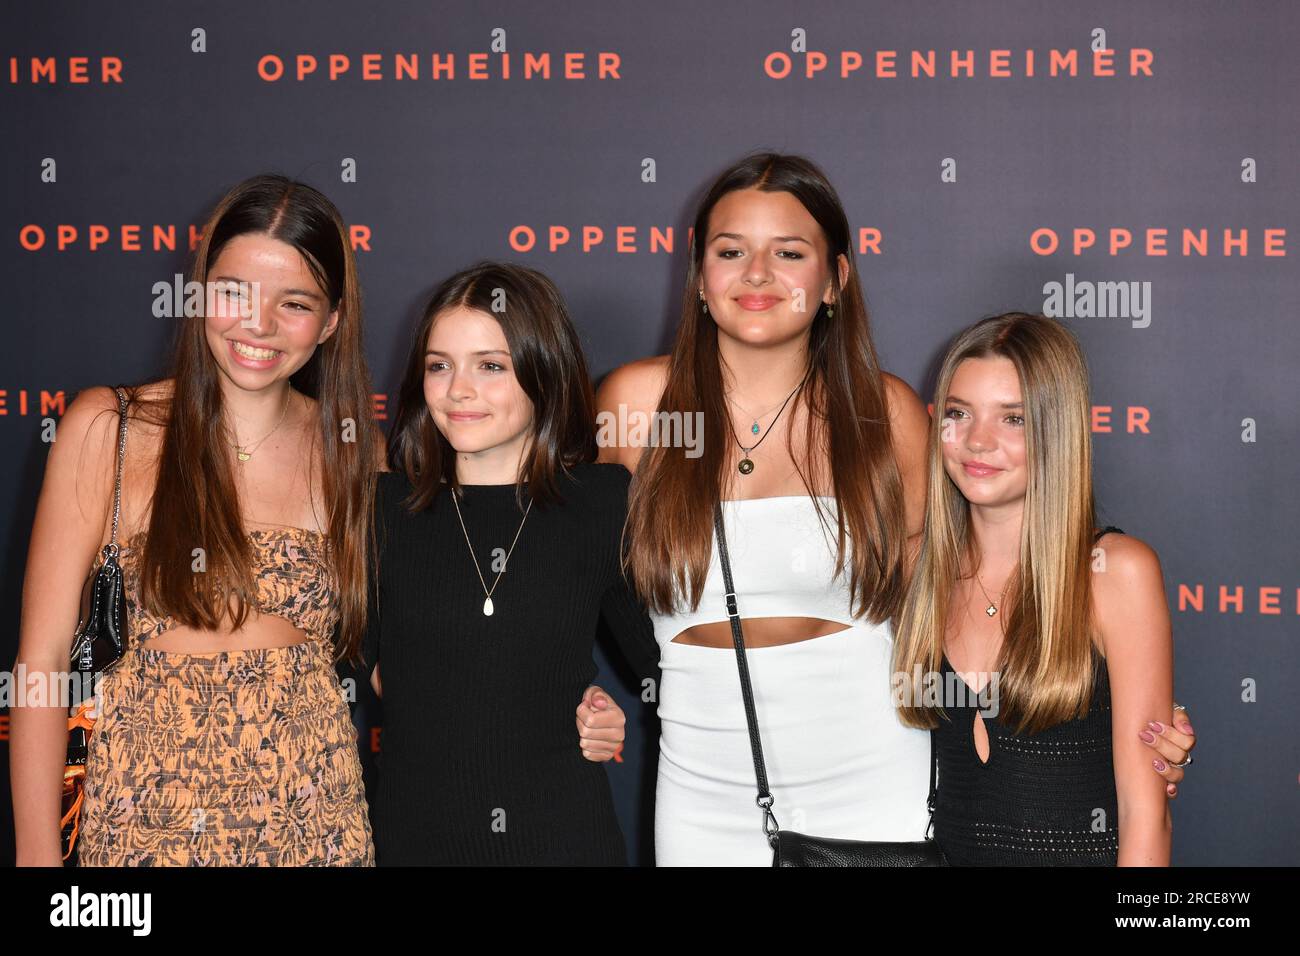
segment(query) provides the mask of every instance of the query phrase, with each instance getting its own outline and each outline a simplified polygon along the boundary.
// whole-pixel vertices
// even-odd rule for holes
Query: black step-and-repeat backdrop
[[[384,417],[418,307],[440,278],[482,257],[514,260],[545,270],[565,292],[597,376],[626,361],[667,351],[680,302],[693,201],[718,171],[755,147],[807,155],[825,169],[847,206],[883,363],[927,396],[934,363],[951,333],[987,314],[1016,309],[1060,315],[1083,341],[1092,370],[1097,487],[1102,519],[1152,543],[1162,560],[1175,629],[1177,697],[1189,706],[1200,741],[1174,809],[1175,864],[1293,864],[1299,862],[1296,638],[1300,635],[1300,329],[1294,228],[1300,207],[1300,8],[1290,2],[1113,2],[639,3],[77,3],[44,1],[0,9],[1,217],[5,341],[0,360],[0,659],[14,661],[27,541],[47,448],[41,431],[83,387],[158,375],[173,329],[153,313],[154,285],[185,273],[206,211],[236,181],[267,170],[310,181],[338,204],[351,226],[365,292],[368,355]],[[607,765],[632,859],[649,864],[656,730],[653,705],[621,681],[612,648],[598,663],[630,715],[626,760]],[[354,714],[370,784],[382,758],[382,711],[361,679]],[[0,859],[13,860],[8,785],[0,797]],[[0,763],[8,764],[9,719],[0,709]]]

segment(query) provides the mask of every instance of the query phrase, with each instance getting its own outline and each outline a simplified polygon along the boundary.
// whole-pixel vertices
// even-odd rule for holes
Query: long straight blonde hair
[[[944,470],[941,441],[950,384],[957,367],[968,359],[1001,356],[1016,366],[1024,408],[1027,473],[1019,556],[1003,606],[1004,639],[997,663],[1000,721],[1020,733],[1033,733],[1088,712],[1098,659],[1094,654],[1091,602],[1091,562],[1095,513],[1091,476],[1090,410],[1086,364],[1077,340],[1060,323],[1042,316],[1013,312],[986,319],[959,333],[946,354],[938,378],[930,437],[928,504],[922,542],[904,603],[895,627],[894,666],[901,722],[913,727],[937,727],[937,715],[914,680],[917,673],[939,673],[953,593],[963,566],[977,570],[978,556],[970,528],[970,504]]]

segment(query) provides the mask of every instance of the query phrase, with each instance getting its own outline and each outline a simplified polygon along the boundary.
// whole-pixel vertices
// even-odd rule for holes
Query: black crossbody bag
[[[936,755],[931,734],[930,777],[927,805],[930,815],[930,822],[923,841],[872,842],[812,836],[780,828],[773,812],[774,798],[769,790],[734,586],[723,525],[720,503],[714,508],[714,524],[726,592],[727,612],[733,636],[757,782],[757,805],[764,812],[763,831],[774,852],[773,867],[849,867],[948,866],[941,848],[931,835],[936,794]]]

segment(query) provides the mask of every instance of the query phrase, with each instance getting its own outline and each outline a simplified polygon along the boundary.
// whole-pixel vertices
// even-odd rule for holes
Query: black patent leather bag
[[[98,566],[91,571],[82,592],[79,622],[73,636],[70,653],[70,670],[82,692],[92,690],[100,677],[123,658],[127,638],[125,589],[117,541],[121,507],[121,488],[127,429],[127,397],[122,388],[116,388],[120,415],[110,540],[103,548]],[[84,780],[89,740],[96,718],[93,694],[84,694],[68,718],[68,738],[62,798],[61,840],[64,860],[71,858],[77,836],[80,811],[84,797]]]

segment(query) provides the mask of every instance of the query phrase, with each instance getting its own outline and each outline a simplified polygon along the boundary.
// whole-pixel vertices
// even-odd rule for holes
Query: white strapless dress
[[[905,727],[898,720],[890,694],[892,635],[888,625],[872,625],[853,617],[843,576],[833,579],[835,540],[822,529],[811,497],[786,496],[722,502],[723,515],[741,619],[784,616],[819,618],[846,624],[847,630],[795,643],[746,651],[774,812],[781,828],[823,837],[877,841],[922,841],[928,826],[929,731]],[[672,643],[672,638],[693,624],[728,620],[716,540],[700,607],[652,617],[661,653],[662,680],[658,707],[661,729],[655,815],[656,865],[772,865],[772,852],[765,837],[734,650]],[[834,532],[835,499],[823,498]]]

